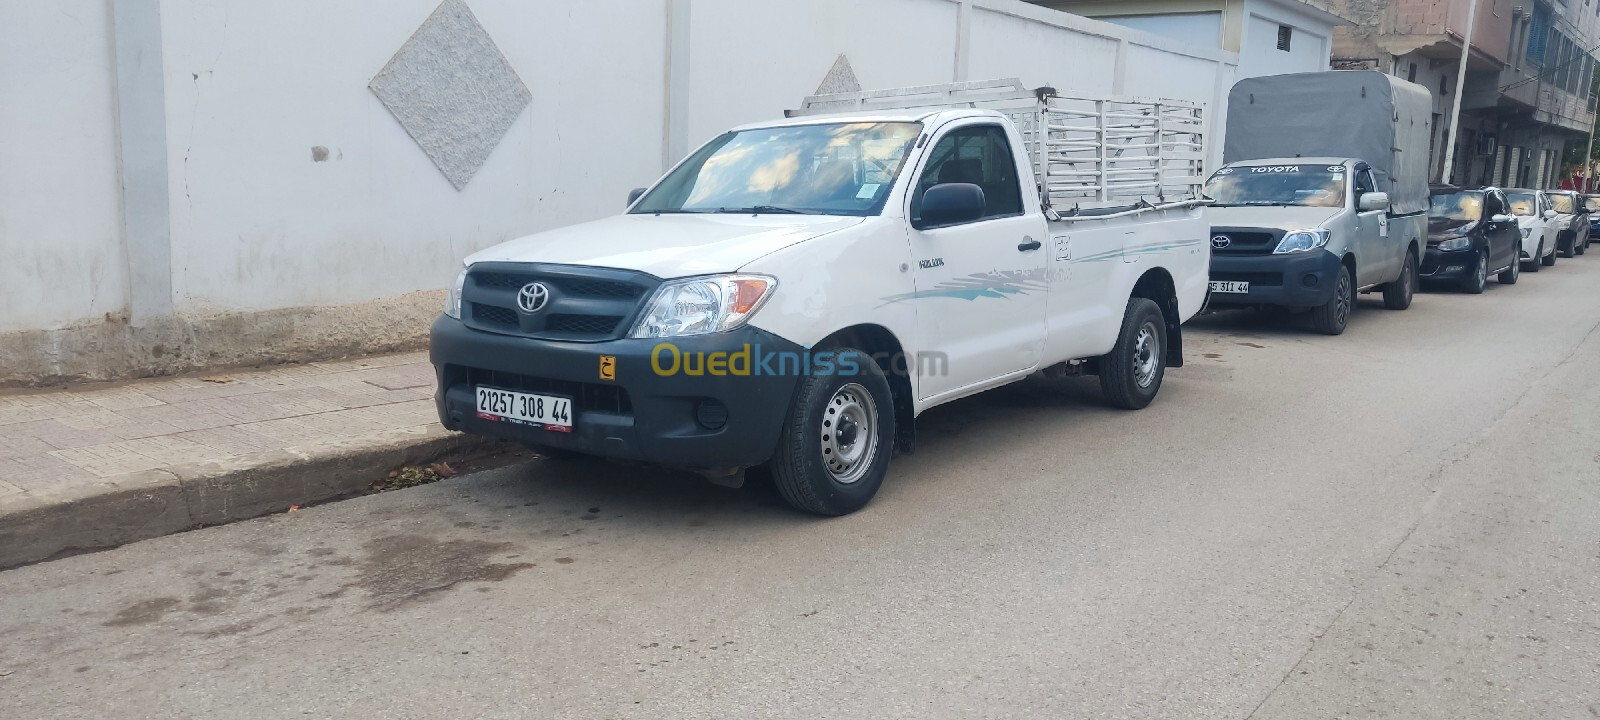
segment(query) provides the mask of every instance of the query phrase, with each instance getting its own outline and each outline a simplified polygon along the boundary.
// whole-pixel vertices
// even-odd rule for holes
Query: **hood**
[[[1477,221],[1448,218],[1429,218],[1428,232],[1430,236],[1452,236],[1470,233],[1476,226]]]
[[[761,257],[800,242],[861,224],[866,218],[814,215],[652,214],[627,214],[538,233],[494,246],[469,256],[465,263],[489,262],[532,262],[580,265],[641,271],[662,279],[734,271]]]
[[[1326,222],[1345,211],[1341,208],[1309,207],[1256,206],[1252,207],[1235,207],[1207,208],[1206,215],[1212,227],[1270,228],[1288,231],[1320,228]]]

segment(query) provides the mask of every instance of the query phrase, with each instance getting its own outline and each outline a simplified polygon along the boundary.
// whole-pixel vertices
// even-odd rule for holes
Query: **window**
[[[1407,79],[1408,82],[1416,82],[1418,67],[1416,63],[1410,63],[1408,68]]]
[[[1354,188],[1355,202],[1360,203],[1360,198],[1363,194],[1377,191],[1376,186],[1369,169],[1362,168],[1356,175]]]
[[[1545,65],[1546,48],[1550,32],[1550,14],[1547,6],[1535,6],[1529,26],[1526,48],[1526,57],[1533,64],[1541,66]]]
[[[1279,25],[1278,30],[1276,48],[1281,51],[1291,51],[1292,35],[1293,27],[1286,25]]]
[[[1449,75],[1441,75],[1439,83],[1439,94],[1441,97],[1449,95],[1449,87],[1448,85]]]
[[[926,190],[936,184],[953,183],[969,183],[977,185],[984,191],[986,206],[985,218],[1020,215],[1022,211],[1021,193],[1016,166],[1005,131],[994,125],[975,125],[956,129],[943,136],[934,147],[918,183],[912,215],[918,217],[921,197]]]

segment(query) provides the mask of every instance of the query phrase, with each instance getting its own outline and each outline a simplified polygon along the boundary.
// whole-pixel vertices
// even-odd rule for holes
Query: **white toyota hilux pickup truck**
[[[634,191],[625,214],[510,241],[470,256],[430,337],[440,419],[450,429],[520,440],[545,449],[686,468],[721,484],[738,485],[746,469],[766,463],[785,500],[802,510],[825,515],[847,514],[865,505],[879,489],[894,451],[913,445],[915,416],[935,406],[1042,372],[1055,375],[1095,374],[1110,404],[1141,409],[1156,397],[1166,369],[1182,364],[1180,326],[1205,304],[1210,253],[1199,193],[1205,149],[1201,106],[1177,101],[1060,97],[1010,80],[811,97],[787,119],[732,129],[694,152],[648,189]]]

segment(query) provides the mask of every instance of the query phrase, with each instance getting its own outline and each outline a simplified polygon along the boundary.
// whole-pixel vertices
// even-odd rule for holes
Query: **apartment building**
[[[1193,45],[1239,53],[1239,78],[1327,70],[1334,39],[1333,28],[1350,22],[1333,11],[1332,0],[1027,0],[1031,3],[1173,38]]]
[[[1556,187],[1564,178],[1564,154],[1587,144],[1595,118],[1595,52],[1600,42],[1600,0],[1329,0],[1355,24],[1335,29],[1332,64],[1336,68],[1370,68],[1389,72],[1429,87],[1435,93],[1434,139],[1429,152],[1435,178],[1466,185]],[[1457,143],[1448,147],[1456,92],[1462,93]],[[1459,63],[1467,35],[1472,37],[1465,80],[1461,80]],[[1443,176],[1446,153],[1455,155],[1448,179]]]

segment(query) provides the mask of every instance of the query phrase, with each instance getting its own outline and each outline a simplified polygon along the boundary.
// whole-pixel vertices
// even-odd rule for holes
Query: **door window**
[[[1021,191],[1016,165],[1006,133],[997,125],[978,125],[956,129],[943,136],[935,145],[918,181],[912,213],[913,217],[920,216],[920,201],[927,189],[937,184],[952,183],[969,183],[977,185],[984,191],[986,207],[985,218],[1022,215]]]
[[[1361,196],[1366,193],[1376,192],[1376,186],[1369,169],[1362,169],[1357,174],[1355,180],[1355,201],[1359,204]]]

